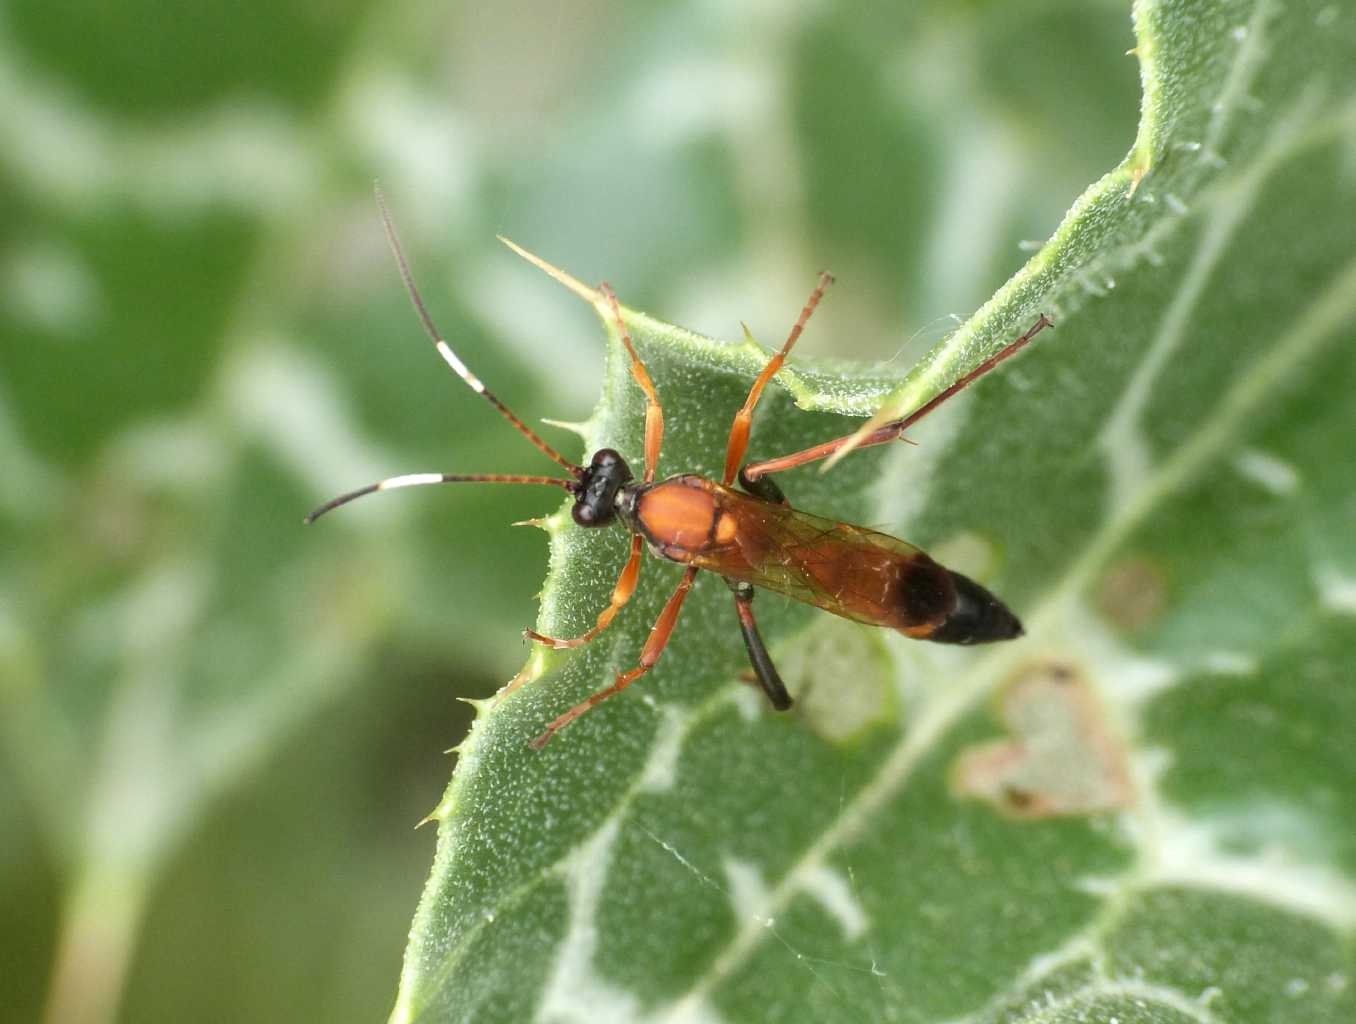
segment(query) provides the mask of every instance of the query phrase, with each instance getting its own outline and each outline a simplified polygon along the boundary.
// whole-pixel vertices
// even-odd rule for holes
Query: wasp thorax
[[[618,452],[610,448],[597,451],[581,477],[572,512],[573,519],[579,526],[590,527],[608,525],[615,517],[617,493],[634,478],[628,465]]]

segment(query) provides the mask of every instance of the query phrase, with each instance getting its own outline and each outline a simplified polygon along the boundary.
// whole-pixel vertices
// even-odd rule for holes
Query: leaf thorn
[[[440,815],[441,807],[436,807],[423,818],[413,827],[415,831],[432,822],[440,820]]]

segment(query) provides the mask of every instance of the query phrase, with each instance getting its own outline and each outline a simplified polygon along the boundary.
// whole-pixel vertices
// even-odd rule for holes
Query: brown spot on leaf
[[[1028,819],[1087,814],[1129,806],[1133,798],[1125,746],[1112,730],[1087,678],[1074,666],[1057,660],[1030,665],[1002,688],[999,698],[999,712],[1010,733],[1009,738],[976,745],[962,753],[952,773],[953,789],[959,796],[986,800],[1006,814]]]
[[[991,578],[998,572],[1000,561],[999,554],[995,543],[983,535],[972,531],[962,531],[928,547],[929,554],[939,563],[954,571],[978,580]]]
[[[1153,563],[1144,558],[1129,558],[1112,565],[1102,577],[1096,596],[1097,607],[1106,620],[1121,631],[1130,632],[1144,628],[1157,619],[1164,609],[1168,599],[1168,583],[1165,572]]]
[[[1030,809],[1036,801],[1035,795],[1025,790],[1015,786],[1007,785],[1003,794],[1007,802],[1015,812],[1021,813]]]

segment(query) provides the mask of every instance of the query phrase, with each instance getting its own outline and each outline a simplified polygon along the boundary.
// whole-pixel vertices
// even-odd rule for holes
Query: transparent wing
[[[948,590],[947,573],[916,546],[883,533],[755,499],[724,487],[716,492],[720,514],[733,517],[733,538],[726,543],[705,548],[692,559],[699,567],[773,591],[855,621],[898,628],[920,625],[924,620],[911,597],[921,587]]]

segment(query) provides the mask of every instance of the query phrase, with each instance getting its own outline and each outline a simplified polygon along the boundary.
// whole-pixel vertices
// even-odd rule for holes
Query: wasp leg
[[[658,660],[672,635],[683,603],[691,588],[698,569],[689,567],[655,624],[641,654],[639,666],[625,673],[619,674],[614,684],[592,695],[551,722],[543,733],[529,744],[538,751],[561,729],[606,699],[620,692],[651,669]]]
[[[752,386],[744,404],[736,415],[729,434],[723,482],[727,487],[732,483],[747,451],[750,435],[753,412],[766,385],[782,366],[833,278],[830,274],[824,272],[798,318],[781,350],[770,359]]]
[[[663,410],[656,390],[645,365],[639,355],[624,321],[617,298],[608,284],[603,283],[599,289],[610,305],[618,330],[631,361],[630,369],[633,377],[645,393],[647,401],[645,428],[645,460],[644,483],[652,482],[657,471],[664,430]]]
[[[636,587],[641,565],[643,549],[643,538],[638,534],[634,534],[630,556],[616,584],[608,607],[599,613],[595,626],[579,637],[564,639],[550,637],[531,629],[524,630],[524,638],[552,647],[557,650],[580,647],[591,641],[607,627],[618,612],[630,599]]]
[[[745,582],[726,579],[727,584],[733,591],[742,634],[755,677],[763,689],[775,710],[782,711],[789,709],[793,702],[762,640],[752,610],[752,604],[755,593],[753,586]]]
[[[913,412],[902,418],[888,422],[861,438],[854,433],[784,456],[746,465],[739,475],[747,490],[749,482],[757,482],[770,473],[778,473],[830,457],[850,443],[859,448],[890,442],[900,437],[905,430],[976,380],[1019,351],[1045,328],[1055,326],[1043,312],[1029,330]]]

